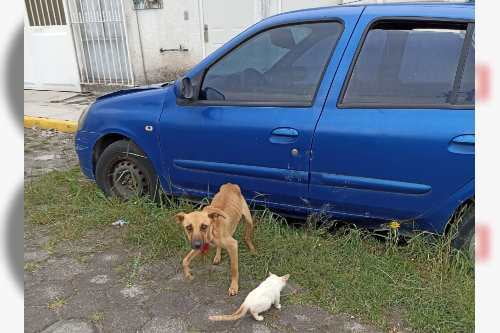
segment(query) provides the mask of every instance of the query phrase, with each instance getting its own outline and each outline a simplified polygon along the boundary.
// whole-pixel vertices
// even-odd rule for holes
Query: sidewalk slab
[[[62,92],[46,91],[24,90],[24,115],[32,117],[53,119],[67,121],[77,122],[81,113],[95,100],[95,95],[88,93],[78,93]]]

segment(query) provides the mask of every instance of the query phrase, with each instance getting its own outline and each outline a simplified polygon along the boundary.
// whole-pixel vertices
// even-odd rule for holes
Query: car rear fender
[[[466,202],[474,199],[475,193],[475,180],[472,179],[456,191],[444,201],[440,202],[421,216],[415,220],[417,229],[424,230],[428,230],[436,233],[443,234],[447,229],[448,224],[455,211]]]

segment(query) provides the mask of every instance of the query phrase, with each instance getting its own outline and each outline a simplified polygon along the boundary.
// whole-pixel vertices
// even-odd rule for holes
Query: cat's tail
[[[233,314],[229,315],[227,315],[209,316],[209,320],[214,321],[232,321],[237,320],[244,316],[247,312],[248,308],[243,305],[245,304],[242,304]]]

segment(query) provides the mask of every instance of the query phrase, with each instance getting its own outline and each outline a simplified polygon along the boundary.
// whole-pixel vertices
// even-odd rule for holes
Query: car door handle
[[[271,135],[269,139],[271,143],[278,143],[282,144],[287,143],[291,143],[296,141],[299,135],[299,133],[296,129],[290,128],[275,128],[271,133]]]
[[[461,135],[452,139],[452,143],[458,144],[471,145],[475,145],[475,135]]]
[[[453,153],[464,154],[474,154],[475,146],[475,135],[467,134],[463,135],[460,135],[453,138],[450,142],[448,148],[449,151]]]

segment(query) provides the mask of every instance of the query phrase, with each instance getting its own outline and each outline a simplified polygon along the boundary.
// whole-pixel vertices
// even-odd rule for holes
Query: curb
[[[68,133],[72,133],[76,132],[77,128],[77,122],[73,121],[47,118],[38,117],[24,116],[24,128],[31,128],[35,127],[47,129],[52,129]]]

